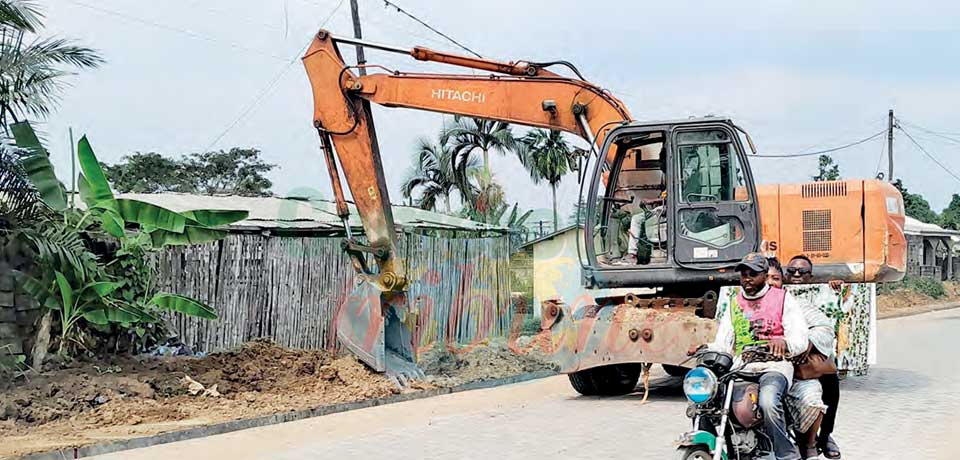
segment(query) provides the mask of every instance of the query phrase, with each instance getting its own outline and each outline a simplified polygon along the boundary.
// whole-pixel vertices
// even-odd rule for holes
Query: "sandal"
[[[825,458],[833,460],[841,459],[841,453],[838,446],[831,436],[828,436],[824,442],[819,443],[823,454]]]
[[[804,460],[811,459],[815,459],[819,457],[820,451],[815,447],[808,447],[801,450],[801,455]]]

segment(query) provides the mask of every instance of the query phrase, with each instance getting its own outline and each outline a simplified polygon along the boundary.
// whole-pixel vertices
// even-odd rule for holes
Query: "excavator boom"
[[[336,38],[326,31],[319,31],[302,59],[314,94],[314,125],[320,136],[340,216],[344,220],[348,233],[344,246],[352,257],[360,282],[338,311],[337,332],[340,341],[376,370],[389,372],[392,356],[407,361],[415,358],[412,334],[408,325],[416,323],[417,307],[409,304],[404,293],[408,282],[403,261],[397,257],[397,243],[389,196],[378,146],[370,132],[370,114],[364,110],[363,99],[388,107],[401,107],[490,119],[535,127],[564,131],[581,136],[593,146],[599,145],[609,130],[631,118],[625,106],[607,91],[581,79],[564,77],[544,69],[543,65],[524,61],[502,62],[435,51],[419,47],[408,50],[356,40]],[[393,72],[378,66],[367,66],[369,70],[380,69],[386,71],[358,77],[344,61],[337,46],[338,42],[361,45],[391,52],[407,54],[415,59],[498,73],[504,75],[428,74]],[[361,243],[351,237],[346,221],[347,208],[337,166],[339,162],[363,225],[367,242]],[[376,269],[368,265],[369,255],[376,261]]]

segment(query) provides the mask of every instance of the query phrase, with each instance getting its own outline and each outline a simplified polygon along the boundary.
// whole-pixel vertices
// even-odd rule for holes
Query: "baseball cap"
[[[742,260],[736,265],[735,270],[739,272],[744,269],[747,268],[757,272],[767,272],[769,268],[769,261],[760,253],[753,252],[744,256]]]

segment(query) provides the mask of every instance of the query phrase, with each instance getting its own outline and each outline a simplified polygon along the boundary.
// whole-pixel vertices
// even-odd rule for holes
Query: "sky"
[[[761,154],[803,153],[845,144],[885,130],[890,108],[915,140],[951,170],[960,173],[960,119],[955,115],[960,103],[960,3],[947,1],[788,1],[666,2],[595,0],[488,0],[481,2],[396,0],[400,6],[484,56],[504,60],[569,60],[576,64],[587,79],[621,97],[637,120],[685,118],[710,114],[728,116],[750,132]],[[107,64],[71,77],[58,109],[42,124],[59,175],[70,177],[69,128],[89,138],[100,160],[111,164],[134,152],[156,152],[171,156],[234,147],[258,147],[266,161],[279,166],[269,176],[278,195],[308,191],[330,198],[332,193],[312,121],[311,92],[299,58],[320,26],[340,35],[352,35],[349,0],[42,0],[48,34],[69,38],[100,51]],[[435,138],[448,115],[376,107],[374,112],[391,198],[396,203],[402,201],[399,191],[418,137]],[[922,153],[902,132],[895,132],[895,176],[902,179],[910,191],[923,193],[936,211],[946,206],[960,182]],[[457,52],[456,46],[378,0],[359,0],[365,39],[405,47],[421,46]],[[546,185],[534,185],[516,158],[493,156],[493,170],[509,201],[523,208],[550,208],[550,193]],[[870,178],[887,169],[883,136],[833,155],[844,178]],[[816,157],[790,159],[751,159],[754,176],[760,183],[805,182],[816,173]],[[368,50],[367,61],[403,71],[450,71],[454,68],[418,62],[403,56]],[[568,215],[580,191],[574,174],[562,182],[557,195],[561,215]]]

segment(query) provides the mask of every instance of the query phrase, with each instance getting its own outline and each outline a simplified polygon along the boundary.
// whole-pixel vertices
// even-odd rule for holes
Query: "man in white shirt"
[[[746,345],[766,344],[774,356],[778,358],[799,354],[805,351],[808,343],[808,331],[800,306],[794,298],[782,289],[767,286],[768,260],[758,253],[750,253],[735,268],[740,274],[740,292],[721,317],[715,341],[707,346],[711,350],[732,353],[738,358]],[[762,373],[759,381],[760,391],[758,403],[763,414],[765,428],[772,441],[777,460],[794,460],[802,458],[795,444],[789,439],[785,417],[784,400],[793,376],[793,364],[787,360],[749,363],[745,370]]]

